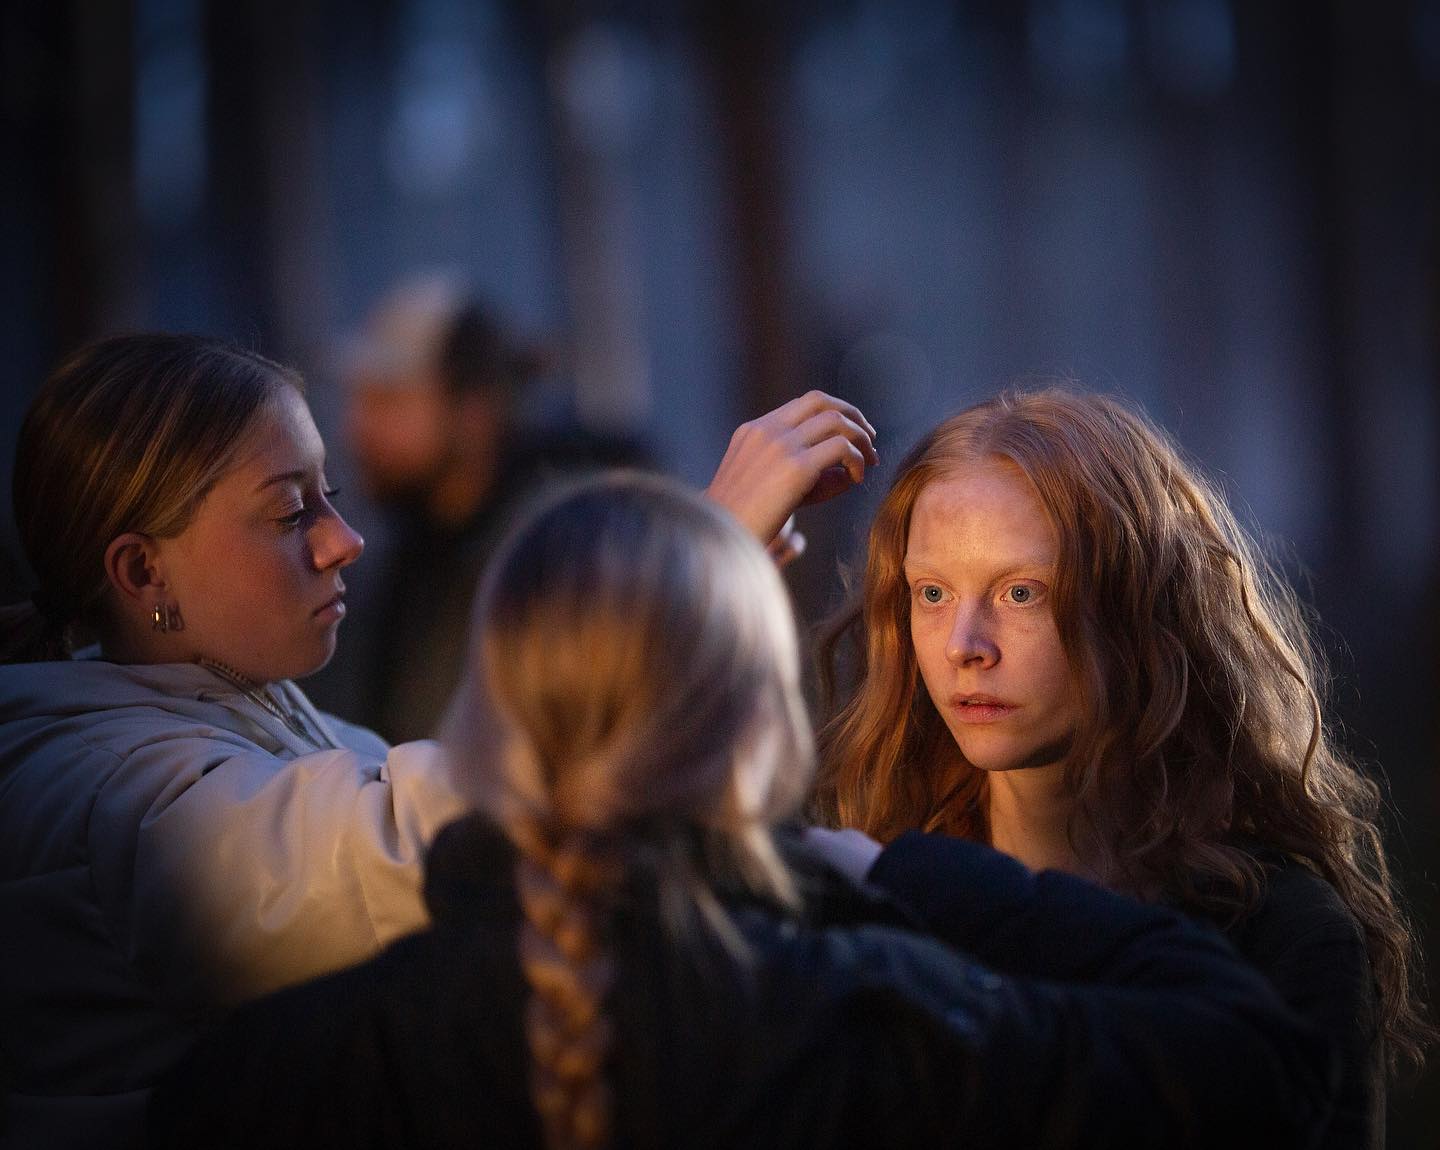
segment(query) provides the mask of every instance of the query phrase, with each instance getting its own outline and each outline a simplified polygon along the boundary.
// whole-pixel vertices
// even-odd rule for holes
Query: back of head
[[[603,1069],[609,1041],[602,1005],[610,979],[600,907],[638,859],[650,866],[721,926],[705,877],[719,870],[770,896],[790,897],[789,878],[774,852],[770,826],[798,808],[810,779],[810,738],[799,687],[795,629],[782,584],[765,553],[736,522],[698,496],[658,477],[629,475],[592,480],[557,496],[514,532],[491,569],[477,612],[476,668],[508,738],[504,753],[462,761],[458,773],[517,845],[519,889],[526,916],[520,958],[534,990],[528,1022],[534,1066],[534,1094],[551,1146],[600,1145],[608,1136],[610,1107]]]
[[[466,294],[459,283],[437,275],[403,282],[379,302],[359,334],[350,340],[343,367],[346,386],[345,432],[348,447],[369,496],[377,502],[421,513],[421,517],[452,530],[467,525],[491,502],[507,480],[508,455],[514,448],[514,405],[520,393],[540,371],[539,358],[521,346],[494,312]]]
[[[38,582],[34,610],[11,608],[0,625],[0,657],[12,661],[67,657],[74,629],[101,625],[107,586],[103,563],[106,546],[127,530],[168,538],[182,531],[211,487],[225,470],[252,418],[278,387],[303,387],[297,375],[257,354],[211,339],[185,335],[142,334],[116,336],[88,345],[62,363],[39,389],[25,417],[17,447],[13,491],[15,517],[22,546]]]

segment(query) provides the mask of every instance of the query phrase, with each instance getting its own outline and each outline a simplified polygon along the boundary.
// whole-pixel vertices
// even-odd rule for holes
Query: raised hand
[[[797,506],[826,500],[862,482],[867,468],[879,462],[874,445],[875,429],[855,406],[815,389],[738,428],[705,494],[728,509],[764,543],[772,543]]]

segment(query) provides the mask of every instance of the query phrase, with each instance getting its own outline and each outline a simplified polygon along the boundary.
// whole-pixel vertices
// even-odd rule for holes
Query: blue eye
[[[1025,584],[1017,584],[1007,589],[1005,595],[1013,603],[1017,605],[1028,605],[1036,601],[1040,593],[1039,589]]]
[[[925,585],[920,589],[920,593],[923,599],[928,603],[935,604],[941,602],[943,598],[943,593],[942,589],[934,585]]]

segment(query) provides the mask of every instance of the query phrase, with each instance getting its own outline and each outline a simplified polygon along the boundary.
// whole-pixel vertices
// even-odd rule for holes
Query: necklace
[[[308,730],[297,713],[281,705],[270,691],[234,668],[220,661],[202,657],[198,663],[225,679],[242,692],[245,696],[282,722],[299,737],[313,743],[318,742],[314,734]],[[325,736],[322,743],[333,746],[332,740]]]

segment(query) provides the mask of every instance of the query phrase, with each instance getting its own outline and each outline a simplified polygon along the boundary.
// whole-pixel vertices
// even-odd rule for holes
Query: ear
[[[160,567],[158,549],[154,538],[145,534],[130,532],[116,537],[107,547],[104,558],[104,567],[108,581],[124,599],[143,604],[147,609],[151,607],[156,594],[167,589]]]

